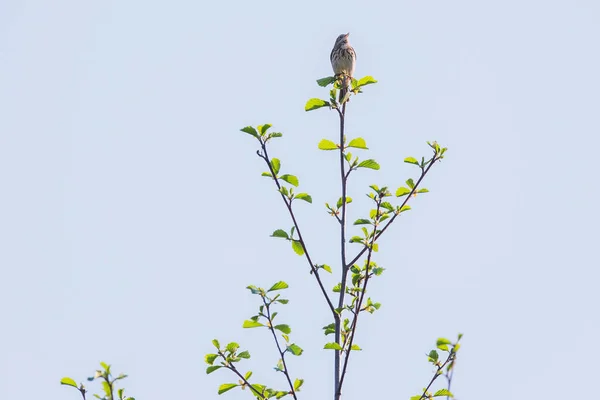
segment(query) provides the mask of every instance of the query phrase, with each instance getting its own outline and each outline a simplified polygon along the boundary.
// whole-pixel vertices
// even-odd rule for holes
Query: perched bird
[[[333,70],[336,77],[341,77],[342,87],[340,90],[339,101],[341,102],[345,96],[350,85],[354,72],[356,61],[356,55],[355,51],[349,43],[348,39],[349,33],[339,35],[331,52],[330,58]]]

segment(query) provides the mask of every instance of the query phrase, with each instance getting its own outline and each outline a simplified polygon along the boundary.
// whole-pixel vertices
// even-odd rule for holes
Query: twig
[[[333,315],[336,315],[334,306],[330,299],[318,273],[318,270],[313,263],[308,251],[304,240],[301,233],[299,225],[292,209],[291,200],[289,201],[281,191],[281,185],[276,177],[276,174],[272,167],[270,159],[267,152],[266,143],[260,139],[260,142],[263,154],[257,153],[266,163],[270,171],[274,181],[290,215],[297,233],[299,241],[304,251],[306,258],[317,281],[323,295]]]
[[[377,201],[376,218],[373,228],[371,242],[368,247],[367,262],[366,260],[365,280],[360,296],[359,301],[356,306],[352,323],[350,336],[348,344],[339,386],[340,393],[343,384],[347,369],[348,362],[350,355],[357,324],[358,318],[367,289],[367,285],[370,277],[369,275],[369,271],[373,249],[374,241],[375,243],[379,217],[380,207],[382,200],[380,196]]]
[[[435,162],[439,161],[440,157],[439,158],[436,153],[430,160],[427,167],[421,171],[421,175],[415,184],[411,191],[401,205],[400,208],[404,207],[417,190],[420,184],[423,179],[427,174]],[[379,232],[375,235],[375,240],[378,240],[380,236],[384,233],[400,214],[401,213],[395,213],[394,215]],[[366,245],[354,258],[346,267],[349,268],[369,249]]]
[[[290,387],[290,392],[295,400],[297,400],[296,394],[291,379],[289,375],[288,370],[285,359],[285,351],[282,351],[281,347],[278,340],[275,330],[273,327],[270,310],[270,303],[268,304],[263,296],[263,303],[265,306],[267,314],[266,316],[269,324],[268,325],[269,330],[271,331],[283,364],[284,370],[283,372],[287,380]]]
[[[437,365],[437,369],[434,375],[428,385],[424,390],[419,400],[425,399],[429,398],[426,395],[434,381],[440,376],[440,372],[449,362],[454,360],[456,354],[453,348],[449,353],[448,357],[444,363],[440,365]]]
[[[346,282],[348,269],[346,265],[346,208],[347,186],[347,176],[345,170],[344,145],[345,119],[346,102],[342,106],[342,110],[336,109],[340,118],[340,136],[339,140],[340,152],[341,198],[340,237],[341,267],[341,283],[338,305],[338,309],[342,309],[344,302],[344,297],[346,289]],[[336,400],[341,397],[340,367],[340,350],[336,349],[334,359],[334,397]],[[334,316],[335,326],[335,343],[339,344],[340,340],[341,326],[341,315],[336,312]]]

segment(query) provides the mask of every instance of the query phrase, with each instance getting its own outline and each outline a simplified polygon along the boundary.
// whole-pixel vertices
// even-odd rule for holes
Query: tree
[[[337,152],[340,181],[340,196],[336,202],[325,204],[326,210],[339,226],[340,257],[336,269],[328,265],[315,263],[302,233],[301,224],[294,211],[299,200],[312,204],[312,195],[296,191],[300,180],[294,175],[282,172],[282,161],[268,154],[271,141],[283,137],[282,133],[270,131],[272,124],[245,127],[240,130],[250,135],[258,142],[257,155],[264,161],[267,169],[262,175],[273,181],[291,220],[290,230],[276,229],[270,236],[288,241],[296,254],[305,258],[311,274],[323,297],[325,307],[329,310],[332,322],[323,328],[325,335],[334,336],[323,348],[332,351],[334,376],[333,383],[333,399],[340,400],[352,353],[362,349],[355,341],[360,316],[366,312],[373,314],[381,305],[366,294],[370,280],[382,275],[386,269],[375,262],[375,256],[379,249],[378,240],[395,223],[402,214],[410,210],[409,201],[429,191],[421,185],[431,169],[443,159],[446,150],[436,142],[428,142],[431,152],[430,157],[406,157],[404,162],[415,166],[419,172],[418,177],[407,179],[404,186],[392,189],[388,186],[370,185],[367,195],[373,207],[366,215],[353,221],[353,225],[360,228],[360,234],[348,237],[348,209],[353,200],[348,194],[349,177],[361,169],[379,170],[380,166],[374,159],[361,159],[351,153],[349,149],[368,150],[366,140],[361,137],[347,139],[345,133],[346,110],[350,97],[362,93],[363,88],[377,82],[373,77],[367,76],[359,80],[351,79],[351,90],[345,92],[344,98],[337,99],[342,84],[350,79],[346,76],[331,76],[316,81],[321,87],[334,86],[329,92],[329,101],[312,97],[306,104],[305,111],[327,108],[336,112],[339,118],[339,134],[335,140],[323,139],[318,144],[319,150]],[[304,350],[291,340],[291,326],[279,322],[277,309],[289,302],[280,293],[289,287],[286,282],[278,281],[267,289],[251,284],[246,288],[259,299],[257,313],[242,323],[244,328],[264,328],[268,332],[279,355],[275,370],[284,376],[284,387],[277,389],[252,381],[252,371],[243,372],[239,366],[242,360],[250,358],[250,354],[234,341],[222,346],[218,340],[211,341],[216,351],[205,355],[206,373],[210,374],[220,369],[230,370],[239,379],[237,383],[225,383],[220,385],[217,393],[221,394],[237,387],[247,390],[260,400],[288,397],[297,399],[305,379],[293,377],[286,361],[288,356],[301,356]],[[439,397],[454,397],[450,390],[461,334],[455,342],[442,338],[437,339],[436,348],[427,354],[427,359],[434,367],[434,374],[426,387],[410,400],[418,400]],[[112,377],[109,365],[102,363],[102,367],[91,380],[101,378],[104,397],[95,396],[107,400],[134,400],[125,396],[122,389],[115,389],[115,383],[127,375]],[[75,387],[85,399],[87,390],[70,378],[62,378],[61,384]],[[446,386],[432,393],[433,383],[441,376],[446,377]],[[339,278],[331,291],[327,289],[325,280],[335,272]],[[439,351],[447,354],[440,359]]]

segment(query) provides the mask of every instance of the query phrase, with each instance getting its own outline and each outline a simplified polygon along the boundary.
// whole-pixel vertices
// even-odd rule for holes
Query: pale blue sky
[[[356,174],[351,182],[352,218],[363,216],[368,206],[362,195],[371,182],[396,187],[417,172],[401,159],[429,154],[425,141],[436,140],[449,148],[446,159],[433,170],[425,185],[432,193],[418,197],[411,210],[383,238],[377,260],[387,271],[371,284],[372,298],[384,304],[380,311],[362,320],[357,341],[365,351],[354,355],[344,399],[406,399],[426,384],[432,372],[423,356],[438,337],[466,333],[453,387],[460,399],[569,398],[587,391],[597,372],[594,350],[599,335],[597,167],[600,99],[600,4],[596,1],[465,1],[335,2],[63,1],[0,1],[0,264],[3,272],[0,282],[0,398],[77,399],[77,393],[57,384],[65,374],[83,381],[103,360],[130,375],[125,386],[139,399],[215,399],[218,384],[236,380],[224,370],[206,377],[202,356],[211,350],[210,339],[238,340],[254,357],[246,364],[260,381],[283,387],[285,381],[271,370],[277,358],[266,331],[240,329],[243,320],[254,314],[256,300],[244,289],[247,284],[266,286],[280,279],[290,282],[290,303],[279,315],[293,327],[292,339],[305,349],[304,356],[290,361],[293,376],[306,378],[303,399],[330,398],[331,354],[320,349],[326,340],[320,328],[331,322],[304,259],[295,256],[284,242],[268,237],[273,230],[291,225],[271,182],[259,175],[264,170],[251,137],[238,131],[241,127],[269,122],[285,135],[270,151],[313,197],[314,205],[299,205],[298,214],[315,259],[337,265],[336,223],[325,214],[323,203],[338,198],[336,155],[315,150],[320,138],[335,138],[337,119],[334,111],[303,112],[307,98],[327,95],[314,81],[330,74],[329,53],[337,34],[348,32],[358,55],[356,76],[372,75],[380,81],[349,103],[347,135],[364,137],[383,170]],[[234,390],[223,398],[248,399],[251,395]]]

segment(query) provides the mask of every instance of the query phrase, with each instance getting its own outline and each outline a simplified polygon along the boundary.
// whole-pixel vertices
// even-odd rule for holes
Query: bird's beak
[[[346,37],[348,37],[350,33],[348,33],[347,32]]]

